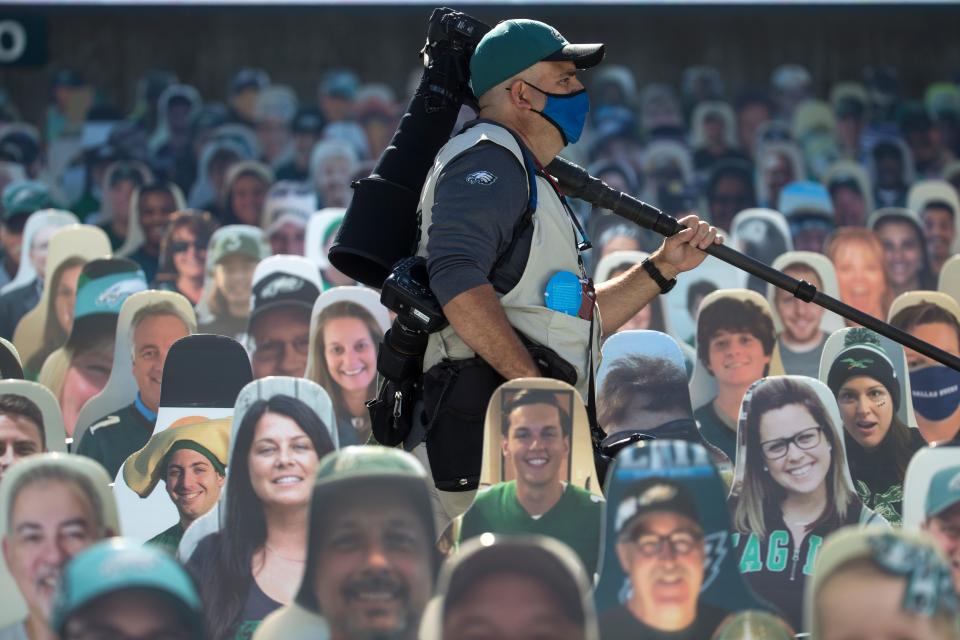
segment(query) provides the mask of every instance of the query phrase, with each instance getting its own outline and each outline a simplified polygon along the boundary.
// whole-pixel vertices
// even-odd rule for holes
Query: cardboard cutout
[[[238,394],[252,379],[249,362],[243,349],[237,342],[224,336],[202,335],[190,335],[176,342],[170,350],[164,367],[160,406],[153,432],[154,436],[177,424],[219,419],[231,416]],[[122,466],[115,477],[114,492],[126,535],[142,541],[152,538],[179,520],[179,515],[163,486],[156,486],[146,498],[142,498],[128,486]]]
[[[45,450],[51,452],[67,453],[66,436],[59,406],[55,397],[46,387],[34,382],[8,379],[0,381],[0,398],[7,395],[22,396],[37,406],[43,418],[43,426]]]
[[[960,304],[960,255],[954,255],[945,262],[939,275],[938,284],[938,290],[949,295]]]
[[[72,212],[55,209],[43,209],[35,212],[28,217],[23,233],[21,249],[21,258],[17,272],[13,279],[0,289],[0,295],[29,284],[37,277],[36,267],[30,257],[34,237],[42,230],[48,229],[47,234],[59,228],[80,223],[77,218]],[[50,241],[45,239],[45,243]]]
[[[660,331],[670,334],[672,331],[666,299],[658,296],[653,299],[639,312],[618,329],[618,331],[645,329]],[[621,271],[639,264],[644,260],[649,257],[648,253],[640,251],[616,251],[607,255],[598,263],[595,274],[595,283],[604,282],[612,278],[614,271]]]
[[[466,629],[478,624],[498,635],[515,630],[490,616],[503,604],[492,606],[471,590],[489,577],[496,584],[498,573],[518,573],[534,580],[549,594],[547,602],[552,609],[538,625],[547,637],[577,638],[584,640],[598,640],[597,615],[590,593],[591,577],[586,574],[576,557],[568,547],[548,537],[532,535],[520,536],[490,536],[466,543],[459,553],[444,564],[438,581],[437,594],[428,604],[422,616],[418,636],[419,640],[448,640],[455,637],[462,637]],[[519,596],[511,605],[521,609],[529,600]],[[478,608],[463,611],[472,605]]]
[[[732,246],[743,253],[766,264],[771,264],[777,257],[793,249],[792,238],[789,227],[783,214],[772,209],[750,208],[737,213],[731,223],[730,241]],[[767,283],[753,275],[747,275],[746,287],[762,294],[766,292]]]
[[[667,312],[671,320],[672,334],[678,341],[682,340],[690,344],[695,343],[696,329],[695,315],[706,295],[717,290],[743,287],[746,280],[746,273],[712,256],[707,256],[703,263],[684,277],[678,278],[677,285],[665,298]]]
[[[0,338],[0,379],[23,379],[24,375],[22,364],[19,354],[13,344],[5,339]]]
[[[612,252],[603,257],[597,264],[594,273],[594,281],[597,283],[605,282],[613,277],[612,271],[622,269],[624,265],[632,266],[640,263],[649,257],[649,253],[642,251],[622,250]]]
[[[139,204],[141,188],[137,187],[131,196],[127,235],[123,243],[116,251],[117,256],[131,256],[139,250],[146,240],[140,218]],[[185,199],[179,187],[171,182],[165,184],[174,202],[176,212],[187,208]]]
[[[743,399],[738,426],[738,453],[730,503],[741,572],[754,589],[779,608],[793,627],[799,630],[803,622],[803,585],[813,570],[817,553],[824,539],[836,529],[849,524],[882,524],[886,521],[862,505],[847,467],[844,433],[835,397],[823,382],[802,376],[777,376],[763,378],[752,386]],[[806,526],[796,523],[797,516],[782,512],[789,497],[822,495],[821,517],[835,503],[833,515],[828,521],[817,524],[818,516]]]
[[[571,386],[559,381],[541,378],[527,378],[508,382],[500,386],[491,397],[486,416],[480,485],[472,505],[463,516],[460,538],[464,540],[487,533],[510,535],[521,534],[538,534],[551,536],[568,544],[577,554],[590,576],[597,570],[602,514],[602,494],[593,459],[593,452],[586,412],[579,395]],[[547,481],[555,482],[556,498],[544,511],[535,498],[544,492]]]
[[[614,637],[615,633],[629,633],[638,638],[664,627],[657,623],[660,606],[648,607],[643,626],[625,605],[635,596],[642,600],[646,592],[657,587],[648,583],[657,572],[664,543],[672,546],[671,562],[681,563],[685,570],[677,572],[680,580],[686,580],[690,589],[700,588],[689,596],[696,598],[696,616],[692,622],[692,637],[708,638],[728,613],[749,609],[770,609],[750,589],[738,571],[730,521],[724,498],[726,490],[706,450],[699,445],[681,441],[658,440],[637,443],[621,451],[611,469],[607,489],[608,502],[604,525],[604,544],[600,577],[594,593],[603,637]],[[641,549],[641,544],[661,547],[661,553],[647,555],[649,550]],[[663,538],[660,528],[668,529],[670,538]]]
[[[47,453],[34,456],[19,463],[11,469],[0,486],[0,536],[6,536],[8,529],[8,518],[12,506],[10,493],[22,475],[44,467],[64,468],[71,472],[85,477],[96,492],[101,508],[102,523],[109,535],[121,535],[121,529],[116,506],[108,485],[109,480],[102,467],[95,462],[81,457],[60,453]],[[8,569],[4,557],[0,554],[0,594],[4,594],[0,601],[0,629],[21,621],[27,616],[27,606]]]
[[[956,468],[960,474],[960,447],[948,445],[925,448],[917,451],[907,468],[904,484],[903,528],[916,530],[921,529],[928,518],[928,500],[932,479],[944,470]],[[937,506],[931,502],[931,506]]]
[[[788,266],[797,263],[801,263],[813,270],[817,275],[821,284],[818,290],[834,298],[839,298],[839,293],[836,275],[833,265],[827,257],[822,254],[804,251],[789,251],[776,258],[772,263],[773,268],[781,271]],[[820,325],[821,330],[830,333],[844,326],[843,319],[833,312],[824,310]],[[771,309],[775,327],[778,334],[783,331],[783,324],[775,304],[775,295],[778,289],[772,285],[767,285],[766,296]]]
[[[365,402],[375,398],[377,379],[376,363],[379,346],[390,324],[389,311],[380,303],[378,293],[371,289],[358,286],[340,286],[326,291],[317,298],[311,315],[309,353],[304,377],[320,384],[329,394],[333,402],[341,446],[366,443],[372,434],[369,413],[365,407],[360,415],[352,415],[346,401],[346,392],[361,392]],[[325,332],[325,327],[320,326],[322,316],[326,323],[334,322],[337,327],[333,333]],[[324,345],[324,337],[332,341],[330,345]]]
[[[266,617],[257,628],[253,635],[253,640],[329,640],[330,636],[329,626],[324,618],[318,614],[307,609],[294,602],[273,612]]]
[[[131,323],[138,310],[150,305],[168,303],[174,306],[181,315],[196,327],[196,320],[193,308],[187,299],[179,293],[150,290],[134,294],[125,300],[119,314],[115,341],[113,365],[109,379],[102,391],[90,399],[80,411],[74,433],[74,442],[79,443],[89,426],[104,417],[133,403],[138,393],[137,382],[131,373],[132,367],[132,346]]]
[[[239,455],[248,456],[250,451],[236,451],[236,435],[253,403],[280,395],[289,396],[305,404],[319,419],[327,430],[334,449],[339,448],[339,443],[331,400],[324,390],[314,382],[300,378],[280,377],[268,377],[250,382],[240,391],[233,409],[230,443],[230,459],[227,466],[227,481],[222,490],[218,506],[194,522],[186,531],[180,544],[178,555],[183,561],[189,560],[198,543],[208,535],[221,531],[226,523],[227,490],[229,483],[232,461]],[[322,457],[324,452],[318,452],[318,457]]]
[[[928,443],[953,439],[960,428],[960,393],[957,382],[960,374],[938,363],[933,362],[905,348],[910,377],[911,403],[919,429]],[[914,291],[902,294],[895,299],[888,314],[888,322],[892,322],[900,312],[914,307],[934,305],[952,316],[956,323],[960,324],[960,304],[943,292]],[[959,355],[955,349],[958,337],[956,328],[942,321],[934,323],[927,322],[917,325],[899,327],[940,347]]]
[[[955,188],[948,181],[932,179],[914,182],[911,178],[905,182],[912,185],[907,197],[907,208],[916,213],[921,219],[928,202],[939,201],[948,203],[952,207],[955,232],[952,253],[960,253],[960,198]]]
[[[73,256],[78,256],[88,261],[109,256],[111,249],[108,237],[101,228],[88,225],[72,225],[58,230],[49,241],[44,286],[40,301],[34,309],[26,314],[17,325],[13,340],[24,364],[29,363],[37,352],[43,349],[44,331],[49,319],[50,299],[56,293],[51,291],[53,276],[60,264],[65,260]],[[63,345],[46,345],[52,351]]]
[[[336,229],[330,230],[333,226],[338,225],[342,220],[346,210],[339,207],[328,207],[319,210],[312,216],[308,222],[305,241],[305,256],[312,261],[322,270],[330,267],[325,244],[331,241]]]

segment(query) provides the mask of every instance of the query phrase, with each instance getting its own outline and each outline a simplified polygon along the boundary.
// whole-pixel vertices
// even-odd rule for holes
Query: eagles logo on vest
[[[497,176],[490,172],[485,170],[481,170],[470,174],[464,179],[468,184],[485,186],[493,184],[497,180]]]

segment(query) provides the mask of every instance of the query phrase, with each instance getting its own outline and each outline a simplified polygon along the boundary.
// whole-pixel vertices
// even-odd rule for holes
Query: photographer
[[[539,368],[520,337],[553,351],[571,381],[586,398],[591,369],[599,354],[590,355],[600,335],[612,333],[661,292],[667,292],[675,275],[698,266],[706,256],[701,249],[722,241],[715,229],[691,214],[680,221],[688,228],[666,240],[648,261],[597,287],[593,303],[592,283],[585,276],[573,215],[543,168],[567,145],[578,141],[590,104],[576,71],[598,65],[604,54],[603,44],[571,45],[551,26],[532,20],[509,20],[499,24],[481,39],[470,62],[473,91],[479,98],[480,118],[441,148],[421,194],[421,236],[418,254],[426,257],[431,286],[451,326],[431,335],[424,358],[424,398],[428,452],[437,487],[463,491],[472,487],[468,468],[457,474],[458,451],[471,463],[462,441],[470,437],[461,426],[456,435],[441,436],[454,431],[457,397],[478,396],[477,376],[465,376],[463,367],[451,376],[443,373],[476,355],[504,379],[555,374]],[[545,294],[550,279],[562,271],[580,279],[583,292],[580,310],[558,311]],[[446,509],[451,518],[464,505],[449,504]],[[600,309],[594,323],[594,306]]]

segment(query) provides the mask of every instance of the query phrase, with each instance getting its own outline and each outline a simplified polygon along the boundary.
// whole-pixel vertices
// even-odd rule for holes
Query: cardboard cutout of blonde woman
[[[731,288],[741,288],[745,285],[746,273],[712,256],[708,256],[700,266],[685,277],[678,278],[676,287],[665,297],[666,310],[671,322],[672,335],[692,346],[695,342],[697,317],[705,297],[716,291]]]
[[[684,355],[678,343],[669,336],[655,331],[629,331],[616,334],[603,344],[601,362],[597,376],[597,420],[607,437],[601,442],[601,450],[619,449],[645,436],[651,436],[655,439],[675,439],[698,443],[708,448],[714,461],[726,481],[732,476],[732,463],[723,452],[702,438],[693,416]],[[607,469],[601,469],[601,477],[605,477]]]
[[[73,325],[64,346],[52,353],[45,362],[37,379],[58,396],[68,437],[72,439],[80,410],[87,401],[103,389],[111,373],[114,359],[114,344],[119,311],[126,298],[147,288],[143,272],[134,261],[124,258],[92,260],[84,265],[78,281]]]
[[[741,571],[754,591],[778,607],[793,628],[802,632],[804,584],[812,573],[818,550],[827,536],[842,526],[886,524],[884,519],[863,505],[858,496],[846,465],[844,434],[835,398],[828,387],[818,380],[802,376],[775,376],[761,379],[750,388],[742,403],[738,432],[739,449],[734,482],[729,501],[735,533],[734,538]]]
[[[920,354],[909,348],[905,349],[910,381],[911,403],[919,429],[927,443],[949,441],[956,437],[960,428],[960,373]],[[916,291],[903,294],[894,300],[887,320],[891,324],[955,356],[960,356],[960,305],[948,295],[940,292]]]
[[[792,237],[789,226],[783,214],[772,209],[753,208],[743,210],[736,215],[731,223],[731,243],[733,247],[745,254],[766,264],[770,264],[780,255],[793,250]],[[750,274],[746,281],[746,287],[762,294],[766,294],[767,282]]]
[[[945,262],[940,272],[937,289],[941,292],[948,294],[960,304],[960,255],[954,255]]]
[[[732,462],[736,462],[736,428],[742,399],[749,386],[765,375],[778,375],[783,373],[782,364],[774,350],[775,338],[771,311],[765,299],[758,293],[744,289],[715,291],[704,299],[698,319],[696,348],[697,358],[690,384],[691,398],[702,437],[713,446],[719,448]]]
[[[903,347],[862,327],[841,329],[830,336],[824,348],[819,379],[827,384],[836,399],[844,431],[848,465],[856,489],[865,505],[878,513],[895,526],[901,523],[904,478],[908,463],[915,452],[926,444],[913,418],[909,381]]]
[[[14,333],[13,341],[20,355],[28,377],[35,379],[47,356],[63,345],[72,327],[76,290],[76,284],[83,262],[109,256],[111,252],[109,238],[102,229],[88,225],[70,225],[56,231],[49,241],[43,291],[38,304],[20,320]]]
[[[12,468],[0,484],[0,534],[3,538],[3,559],[0,566],[0,638],[31,638],[27,630],[42,637],[57,637],[48,626],[62,569],[73,556],[102,538],[121,534],[116,506],[109,488],[109,479],[100,465],[84,458],[62,453],[43,453],[31,457]],[[59,549],[55,554],[38,553],[38,542],[44,548]]]
[[[313,480],[305,570],[294,601],[267,617],[253,638],[281,639],[322,637],[327,628],[325,617],[336,638],[389,638],[393,640],[415,640],[425,607],[433,593],[441,558],[434,544],[436,538],[431,505],[429,476],[423,466],[410,454],[400,449],[375,446],[349,446],[323,457]],[[357,606],[356,598],[344,594],[359,592],[380,594],[374,607]],[[383,581],[377,575],[390,583],[387,594],[383,590]],[[319,625],[320,635],[314,635],[315,628],[307,625]]]
[[[168,472],[168,464],[161,465],[156,454],[165,447],[173,448],[178,435],[187,434],[209,452],[219,453],[217,420],[229,419],[239,393],[252,379],[249,362],[242,347],[230,338],[209,335],[191,335],[177,341],[170,350],[164,367],[160,403],[152,433],[145,428],[131,433],[117,430],[106,446],[112,451],[124,447],[115,457],[127,452],[115,474],[114,492],[126,535],[142,541],[160,538],[156,542],[175,548],[170,539],[179,533],[171,524],[189,524],[216,504],[216,499],[210,499],[210,494],[219,490],[215,475],[207,475],[198,485],[168,487],[165,480],[162,487],[154,480],[159,465]],[[184,429],[173,436],[164,434],[169,429]],[[216,466],[211,460],[209,466],[216,473]],[[201,487],[197,496],[191,495]]]
[[[541,378],[527,378],[508,382],[498,388],[491,398],[486,415],[480,487],[470,507],[463,516],[459,539],[466,540],[487,533],[508,535],[523,534],[545,535],[561,540],[574,550],[590,576],[597,572],[603,499],[594,463],[588,420],[581,398],[575,389],[563,382]]]
[[[321,385],[333,401],[340,446],[365,444],[371,436],[370,416],[365,403],[377,396],[377,372],[376,367],[378,348],[390,324],[389,311],[379,302],[379,295],[374,290],[357,286],[340,286],[326,291],[318,297],[311,316],[310,345],[305,377]]]
[[[324,290],[337,286],[354,285],[355,281],[332,266],[327,257],[329,250],[335,239],[346,210],[339,207],[327,207],[316,212],[309,220],[307,226],[305,255],[316,264],[320,270]]]
[[[217,507],[195,521],[185,533],[179,547],[179,556],[200,579],[200,591],[208,616],[211,637],[249,637],[267,614],[292,601],[303,578],[311,496],[320,459],[337,448],[337,437],[331,400],[318,384],[301,378],[270,377],[253,381],[241,391],[234,407],[226,481]]]
[[[163,366],[168,352],[176,341],[196,331],[196,321],[192,306],[180,293],[150,290],[133,294],[123,302],[118,319],[113,355],[113,367],[108,380],[102,391],[88,400],[81,410],[74,431],[74,441],[82,448],[83,437],[94,424],[113,430],[123,422],[122,418],[112,419],[125,408],[138,410],[145,418],[155,414],[159,407]],[[136,428],[142,426],[140,422],[124,424],[121,428]]]
[[[960,594],[960,538],[957,534],[960,529],[960,449],[955,444],[926,448],[918,451],[908,466],[904,487],[904,529],[925,531],[933,538],[949,560],[956,593]]]
[[[22,362],[15,346],[6,339],[0,338],[0,379],[23,379],[24,377]]]
[[[658,296],[652,300],[632,318],[625,323],[619,328],[618,332],[633,330],[653,330],[671,334],[671,329],[666,306],[663,300]],[[597,265],[594,278],[597,283],[605,282],[621,274],[649,257],[648,253],[640,251],[615,251],[603,257]]]
[[[199,332],[223,335],[233,338],[243,343],[246,335],[252,291],[253,274],[260,261],[270,256],[270,247],[262,230],[248,225],[229,225],[215,230],[208,244],[204,290],[196,309]]]
[[[830,333],[843,327],[843,320],[838,316],[813,303],[803,302],[789,292],[767,284],[766,297],[771,309],[778,338],[775,348],[782,362],[785,373],[817,378],[823,347]],[[792,277],[808,282],[827,295],[834,297],[839,295],[835,271],[830,260],[821,254],[803,251],[793,251],[780,255],[772,264],[773,268],[782,271]]]
[[[484,629],[486,637],[514,637],[521,629],[532,637],[596,640],[600,639],[596,610],[590,594],[591,577],[585,572],[570,548],[551,538],[537,535],[509,536],[491,536],[469,541],[455,557],[444,564],[438,581],[437,594],[430,602],[422,618],[419,640],[444,640],[470,637],[472,629]]]
[[[602,638],[612,640],[652,637],[675,633],[678,637],[709,638],[728,613],[751,609],[769,610],[769,606],[757,598],[738,571],[729,517],[724,498],[727,490],[706,450],[698,444],[675,440],[657,440],[633,444],[619,453],[611,469],[608,481],[601,574],[594,593]]]
[[[21,250],[21,258],[17,272],[13,279],[0,289],[0,295],[4,294],[32,283],[38,278],[43,282],[43,275],[48,254],[50,240],[55,232],[62,227],[79,224],[79,220],[72,212],[56,209],[44,209],[35,212],[29,216],[23,231]]]

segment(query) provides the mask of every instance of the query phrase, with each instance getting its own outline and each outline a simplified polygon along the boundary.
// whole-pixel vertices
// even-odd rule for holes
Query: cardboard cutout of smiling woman
[[[600,620],[601,637],[605,640],[664,637],[674,634],[678,637],[709,638],[728,613],[751,609],[771,610],[751,590],[738,571],[728,511],[724,500],[726,489],[707,453],[701,445],[675,440],[640,442],[622,450],[613,464],[607,486],[608,501],[604,522],[604,543],[600,577],[594,593]]]
[[[778,337],[775,349],[783,364],[784,373],[817,378],[823,348],[830,333],[844,326],[841,317],[813,303],[805,303],[788,292],[769,284],[766,289],[766,297],[772,311],[775,329]],[[792,277],[811,283],[820,291],[835,298],[839,295],[835,271],[830,260],[821,254],[802,251],[784,253],[772,262],[772,266]]]
[[[43,637],[57,636],[49,627],[54,598],[62,569],[73,556],[102,538],[121,534],[115,502],[109,488],[109,479],[100,465],[84,458],[61,453],[43,453],[31,457],[14,466],[0,484],[0,532],[4,558],[0,571],[0,638],[28,638],[27,627]],[[60,551],[51,555],[46,550],[56,548]]]
[[[71,225],[57,230],[49,241],[43,291],[37,305],[20,320],[14,333],[13,341],[20,355],[29,379],[35,379],[49,354],[63,345],[69,335],[73,321],[77,279],[84,262],[111,255],[110,242],[105,232],[98,227],[87,225]]]
[[[723,451],[732,462],[736,461],[736,438],[737,420],[743,396],[751,384],[765,375],[777,375],[782,373],[782,364],[774,352],[775,338],[771,311],[765,299],[758,293],[744,289],[733,289],[714,292],[706,297],[702,303],[697,325],[697,360],[690,383],[691,397],[701,434],[706,441]]]
[[[754,590],[778,607],[793,628],[802,632],[804,587],[807,577],[811,575],[819,548],[828,534],[846,525],[887,524],[884,519],[863,505],[856,492],[847,468],[843,433],[835,399],[827,386],[817,380],[801,376],[765,377],[753,385],[745,396],[742,404],[738,432],[739,450],[733,490],[729,501],[735,530],[734,541],[740,561],[740,570]]]
[[[896,526],[901,522],[904,477],[908,463],[915,452],[926,444],[921,434],[912,421],[912,408],[909,403],[910,391],[903,348],[898,344],[861,327],[840,330],[831,335],[825,346],[820,369],[820,380],[826,383],[836,399],[843,427],[849,466],[856,490],[865,504]]]
[[[960,595],[960,505],[960,447],[953,445],[941,445],[919,450],[908,465],[904,488],[904,529],[922,530],[931,536],[949,560],[955,590]]]
[[[480,487],[471,506],[463,516],[460,539],[465,540],[485,533],[548,535],[564,542],[576,551],[589,575],[597,570],[603,502],[595,467],[586,411],[576,390],[566,383],[545,378],[527,378],[507,382],[494,392],[487,409]]]
[[[240,393],[234,409],[226,483],[220,497],[219,508],[196,520],[186,531],[178,551],[198,580],[212,638],[249,637],[266,615],[293,600],[303,576],[311,494],[320,459],[339,446],[331,401],[325,391],[313,381],[288,377],[268,377],[249,383]]]
[[[910,349],[905,348],[910,381],[911,403],[918,427],[928,443],[949,441],[956,437],[960,428],[960,372],[940,364]],[[887,321],[898,328],[955,356],[960,356],[960,305],[953,298],[941,292],[913,291],[898,296],[891,306]]]
[[[617,333],[630,330],[652,330],[672,334],[665,298],[655,297],[648,304],[618,329]],[[604,282],[620,275],[649,257],[648,252],[625,250],[611,252],[602,258],[597,265],[594,277],[596,283]]]
[[[180,524],[181,531],[216,504],[219,487],[215,475],[221,471],[227,455],[217,437],[217,421],[230,417],[239,393],[252,379],[249,361],[241,345],[228,337],[209,335],[190,335],[175,342],[168,353],[163,371],[160,402],[153,429],[141,423],[119,423],[105,427],[103,433],[110,436],[103,445],[111,460],[128,451],[115,476],[114,490],[126,535],[146,542],[167,533],[159,541],[175,548],[170,539],[183,533],[171,525]],[[206,455],[207,463],[202,470],[191,466],[191,470],[210,472],[193,482],[177,484],[179,479],[169,477],[173,467],[184,466],[166,457],[185,445],[176,443],[181,439],[189,439],[200,445],[194,451]],[[177,435],[163,434],[170,428],[178,428]],[[192,457],[183,452],[179,457]]]
[[[389,312],[379,301],[379,295],[374,290],[357,286],[340,286],[326,291],[319,296],[312,311],[309,352],[305,377],[321,385],[333,401],[340,446],[366,443],[371,433],[370,416],[365,402],[376,397],[377,372],[376,367],[378,348],[390,324]]]

